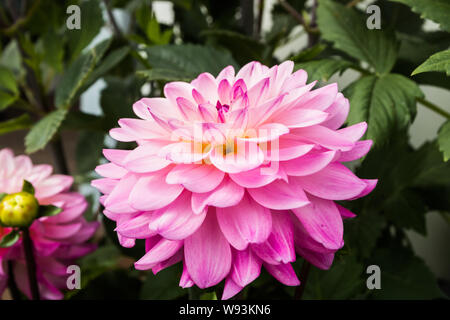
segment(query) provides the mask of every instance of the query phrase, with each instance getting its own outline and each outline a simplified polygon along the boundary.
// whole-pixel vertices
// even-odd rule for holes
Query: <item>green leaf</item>
[[[19,231],[14,229],[9,233],[3,237],[0,241],[0,248],[7,248],[12,246],[18,241],[20,237],[20,233]]]
[[[16,81],[14,75],[10,70],[5,67],[0,66],[0,89],[3,89],[8,91],[15,95],[19,94],[18,93],[18,89]]]
[[[390,1],[398,2],[402,3],[411,7],[413,11],[421,15],[422,18],[429,19],[434,21],[440,24],[441,29],[450,32],[450,2],[447,0],[432,0],[434,1],[426,0],[392,0]]]
[[[364,121],[368,122],[368,129],[366,133],[366,138],[374,140],[374,144],[382,144],[388,140],[391,136],[411,123],[415,116],[416,112],[416,98],[424,96],[416,83],[401,75],[397,74],[388,74],[379,77],[375,76],[365,76],[353,83],[344,90],[345,96],[349,98],[351,107],[348,119],[347,120],[350,125]]]
[[[33,126],[26,136],[25,139],[26,153],[32,153],[37,151],[43,149],[56,133],[58,130],[67,113],[67,110],[61,109],[52,112],[48,114]]]
[[[22,191],[25,192],[26,192],[33,195],[35,194],[35,191],[34,186],[29,182],[30,181],[24,180],[22,187]]]
[[[92,0],[88,1],[83,1],[80,6],[81,16],[81,23],[80,29],[67,30],[65,31],[69,37],[68,42],[70,51],[73,58],[77,57],[82,50],[100,33],[100,30],[104,23],[103,18],[102,11],[100,5],[100,1],[96,0]]]
[[[102,155],[102,151],[105,133],[101,132],[84,131],[80,133],[76,149],[76,157],[77,171],[80,173],[85,173],[93,170],[97,166]]]
[[[39,208],[38,213],[38,217],[54,216],[62,212],[62,209],[58,207],[51,205],[40,205]]]
[[[335,47],[347,53],[355,58],[368,63],[379,73],[388,73],[392,68],[396,60],[397,52],[397,44],[393,32],[387,32],[384,30],[369,30],[366,26],[366,17],[358,14],[355,10],[330,0],[320,1],[317,13],[318,17],[318,25],[324,39],[333,42]]]
[[[373,290],[373,298],[386,300],[393,299],[395,300],[400,299],[404,300],[417,299],[432,299],[444,297],[437,284],[437,281],[432,273],[421,259],[413,255],[413,253],[403,247],[396,247],[392,248],[383,248],[376,251],[370,260],[370,264],[379,265],[381,272],[381,290]]]
[[[61,81],[55,91],[55,104],[58,109],[68,109],[76,96],[77,96],[79,90],[87,81],[95,66],[104,54],[110,44],[110,40],[105,40],[89,51],[82,55],[71,64],[65,72]]]
[[[209,72],[214,75],[216,75],[225,67],[229,65],[234,65],[237,69],[237,65],[229,52],[225,50],[219,50],[212,47],[188,44],[183,45],[172,45],[152,46],[147,49],[149,63],[153,66],[163,66],[165,68],[180,72],[191,74],[198,74],[204,72]]]
[[[60,40],[62,37],[53,30],[48,32],[43,36],[42,41],[43,53],[42,51],[43,61],[45,62],[57,72],[61,71],[63,67],[64,49],[64,42]]]
[[[20,116],[6,121],[0,122],[0,135],[3,134],[23,129],[27,129],[31,127],[33,123],[29,115],[30,114],[24,114]]]
[[[149,272],[140,292],[140,299],[151,300],[172,300],[187,294],[187,290],[179,287],[179,279],[181,274],[180,265],[176,265],[169,268],[162,270],[156,275]]]
[[[153,69],[137,71],[137,75],[143,78],[147,81],[152,81],[159,80],[168,82],[171,81],[190,81],[196,77],[196,74],[191,74],[180,71],[169,69],[155,68]]]
[[[6,92],[2,91],[0,91],[0,111],[5,109],[11,105],[16,101],[18,97]]]
[[[439,150],[443,153],[444,157],[444,162],[445,160],[447,162],[450,158],[450,120],[447,120],[442,126],[439,130],[438,134],[438,138]]]
[[[320,59],[322,60],[311,61],[299,63],[295,64],[295,70],[304,69],[308,74],[308,81],[316,80],[324,82],[329,80],[330,77],[336,73],[341,73],[353,65],[351,62],[343,60],[329,59]]]
[[[85,88],[87,88],[113,68],[118,64],[127,56],[130,51],[130,47],[122,47],[112,51],[103,59],[99,66],[95,68],[84,85]],[[85,90],[80,90],[83,91]]]
[[[447,76],[450,76],[450,49],[448,50],[442,51],[435,54],[430,57],[423,63],[413,71],[412,75],[424,72],[436,71],[441,72],[445,72]]]
[[[218,300],[217,297],[216,292],[214,291],[210,292],[203,293],[200,297],[200,300]]]
[[[362,275],[363,271],[363,267],[350,256],[346,256],[340,261],[335,261],[329,270],[323,270],[313,267],[308,278],[308,284],[305,289],[303,298],[307,300],[312,299],[340,300],[353,298],[357,292],[361,292],[365,284],[365,281]]]
[[[325,44],[321,43],[317,43],[317,44],[309,48],[307,48],[303,50],[294,56],[290,59],[296,63],[300,63],[310,61],[317,57],[317,56],[325,50],[327,46]]]
[[[4,200],[2,199],[8,194],[6,193],[0,193],[0,201]]]

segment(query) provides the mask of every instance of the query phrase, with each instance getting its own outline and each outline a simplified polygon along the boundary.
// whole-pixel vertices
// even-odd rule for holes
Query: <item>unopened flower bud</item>
[[[32,194],[25,192],[19,192],[17,193],[11,194],[4,197],[0,203],[0,219],[1,223],[5,226],[12,227],[24,227],[29,226],[38,215],[39,204],[36,198]]]

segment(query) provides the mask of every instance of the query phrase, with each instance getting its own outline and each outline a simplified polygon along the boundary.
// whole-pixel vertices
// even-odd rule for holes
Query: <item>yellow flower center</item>
[[[22,227],[29,226],[37,216],[38,212],[39,204],[36,198],[32,194],[25,192],[20,192],[11,194],[4,197],[0,204],[0,219],[1,223],[5,226],[12,227]]]

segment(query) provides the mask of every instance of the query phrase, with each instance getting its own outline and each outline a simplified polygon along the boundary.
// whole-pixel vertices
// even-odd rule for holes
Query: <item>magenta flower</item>
[[[38,285],[41,297],[45,299],[62,299],[63,295],[60,290],[67,289],[66,281],[68,277],[67,267],[74,263],[76,259],[90,253],[96,246],[85,242],[92,237],[98,226],[98,222],[87,222],[82,215],[88,205],[83,196],[78,193],[68,191],[74,180],[71,176],[52,174],[52,167],[48,165],[33,165],[29,157],[24,155],[15,157],[10,149],[1,149],[0,154],[0,193],[15,193],[21,191],[24,180],[30,181],[35,189],[35,196],[40,205],[52,205],[62,208],[62,212],[50,217],[44,217],[34,220],[29,230],[34,247],[34,256],[36,261]],[[21,239],[10,248],[0,248],[0,297],[8,284],[9,266],[12,266],[15,280],[19,289],[31,299],[31,295],[22,243]],[[9,233],[12,229],[0,227],[0,238]]]
[[[117,141],[136,142],[139,146],[133,150],[104,150],[104,155],[111,162],[97,167],[96,171],[105,178],[91,182],[105,195],[101,198],[107,217],[116,221],[119,240],[124,247],[132,247],[137,239],[146,239],[146,254],[134,265],[139,270],[151,269],[155,273],[178,262],[184,262],[180,286],[212,287],[225,279],[224,300],[232,297],[259,276],[262,266],[284,285],[295,286],[300,283],[291,265],[298,254],[319,268],[328,269],[332,263],[335,252],[343,246],[343,219],[355,215],[332,201],[356,199],[370,193],[378,181],[359,179],[341,163],[363,157],[373,144],[370,140],[359,141],[367,128],[366,122],[340,129],[349,112],[349,104],[334,84],[313,90],[315,82],[306,85],[307,75],[303,69],[293,73],[293,63],[289,61],[270,68],[255,62],[247,64],[236,75],[232,66],[227,67],[216,77],[204,72],[190,83],[172,82],[164,87],[165,98],[144,98],[133,105],[134,112],[142,119],[119,119],[120,128],[111,129],[110,134]]]

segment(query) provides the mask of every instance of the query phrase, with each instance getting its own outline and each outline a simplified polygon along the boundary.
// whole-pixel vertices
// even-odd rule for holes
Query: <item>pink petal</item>
[[[55,195],[61,192],[69,189],[73,182],[73,177],[64,175],[53,175],[48,178],[38,183],[35,187],[36,191],[35,196],[39,199],[47,198]]]
[[[323,122],[327,119],[328,115],[326,112],[324,112],[312,109],[298,108],[293,108],[279,116],[275,117],[272,121],[281,123],[285,125],[289,128],[298,128],[307,127],[319,124]]]
[[[244,287],[259,277],[261,269],[262,263],[261,259],[249,248],[241,251],[237,250],[232,250],[233,254],[233,261],[231,269],[230,274],[231,279],[237,284],[242,287]]]
[[[339,131],[335,131],[319,125],[303,128],[297,128],[291,131],[294,134],[305,140],[316,143],[326,148],[334,150],[339,149],[344,151],[348,151],[354,147],[354,141],[345,135],[340,133]]]
[[[290,262],[295,261],[294,232],[294,228],[290,216],[287,212],[278,212],[276,213],[272,213],[272,231],[266,242],[259,244],[252,244],[252,250],[263,260],[268,263],[273,264],[287,263]]]
[[[282,163],[283,168],[288,175],[293,176],[304,176],[312,174],[317,172],[321,170],[327,166],[335,157],[336,151],[330,151],[326,152],[311,152],[298,158],[291,160],[283,162]]]
[[[296,208],[304,206],[308,204],[309,202],[303,190],[296,185],[286,183],[285,181],[277,180],[270,184],[259,188],[249,188],[248,191],[254,200],[263,206],[272,209],[280,210]]]
[[[347,168],[343,165],[335,162],[330,164],[322,170],[316,173],[307,176],[299,177],[293,177],[298,184],[306,191],[318,197],[331,200],[343,200],[352,198],[358,195],[366,188],[367,184],[356,176]]]
[[[277,175],[262,174],[262,166],[248,171],[241,172],[234,174],[229,174],[230,178],[239,185],[246,188],[256,188],[264,186],[272,182],[277,179]]]
[[[354,197],[349,199],[350,200],[354,200],[365,196],[372,192],[375,187],[376,187],[378,180],[379,179],[362,179],[366,184],[366,186],[358,195]]]
[[[194,284],[194,283],[190,277],[190,276],[187,270],[186,264],[183,264],[183,271],[180,279],[179,286],[183,288],[188,288],[193,286]]]
[[[362,123],[355,124],[351,126],[341,129],[337,131],[340,135],[354,142],[358,141],[364,134],[366,132],[367,128],[367,123],[365,122],[360,122]]]
[[[300,282],[295,273],[295,272],[290,263],[284,264],[274,265],[266,263],[264,263],[264,266],[267,271],[275,278],[282,283],[288,286],[296,286],[300,285]]]
[[[154,246],[139,260],[135,264],[135,268],[138,270],[146,270],[152,268],[160,262],[168,259],[178,251],[183,245],[183,241],[175,241],[164,239],[162,239]]]
[[[347,118],[349,111],[349,101],[340,93],[338,93],[336,99],[330,107],[325,112],[329,113],[329,117],[326,121],[321,124],[333,130],[335,130],[342,126]]]
[[[223,208],[217,208],[217,218],[220,228],[227,239],[232,246],[239,250],[244,250],[249,243],[261,243],[267,240],[272,228],[272,220],[270,211],[266,208],[262,207],[247,196],[244,196],[240,203],[235,206]]]
[[[333,201],[317,198],[310,196],[311,204],[302,208],[292,210],[302,224],[307,233],[316,241],[320,243],[325,247],[329,249],[336,250],[341,248],[343,244],[343,223],[339,211]]]
[[[122,219],[118,219],[117,227],[115,230],[123,236],[130,238],[145,239],[156,234],[155,230],[150,230],[149,225],[152,218],[152,213],[144,212],[145,213],[140,213],[133,216],[127,216]]]
[[[244,195],[244,188],[243,188],[235,183],[227,177],[225,177],[221,184],[215,189],[209,192],[205,193],[193,193],[192,198],[192,207],[193,211],[197,214],[201,212],[208,206],[212,206],[221,208],[225,207],[234,206],[240,202]]]
[[[224,155],[223,146],[220,145],[212,149],[210,156],[211,163],[220,170],[229,173],[235,173],[243,171],[247,171],[255,168],[262,164],[264,160],[264,155],[256,142],[236,141],[231,147],[237,150],[236,152],[230,152]]]
[[[195,233],[185,240],[184,250],[185,256],[185,262],[190,276],[197,286],[203,289],[217,284],[224,279],[230,270],[232,257],[230,246],[220,230],[215,215],[214,211],[209,211],[205,220],[202,225]]]
[[[210,165],[192,164],[182,164],[174,167],[168,174],[165,181],[169,184],[181,184],[187,189],[193,192],[202,193],[211,191],[217,187],[222,181],[224,177],[224,172],[217,170],[214,166]]]
[[[360,158],[366,155],[370,149],[372,145],[372,140],[365,140],[361,141],[357,141],[352,149],[348,151],[341,152],[341,153],[338,160],[341,162],[352,161]]]
[[[159,149],[166,145],[167,145],[167,141],[153,141],[139,146],[128,154],[124,160],[123,164],[125,168],[129,170],[134,172],[143,173],[157,171],[166,167],[171,163],[170,161],[160,157],[156,155],[158,153]]]
[[[244,287],[240,286],[233,281],[230,277],[227,277],[227,278],[225,281],[224,289],[222,295],[221,300],[226,300],[231,298],[240,292],[243,288]]]
[[[95,170],[100,176],[107,178],[116,179],[120,179],[124,177],[128,172],[127,170],[113,163],[109,163],[105,164],[99,165],[95,168]]]

